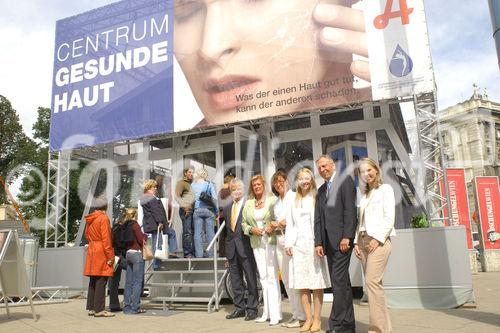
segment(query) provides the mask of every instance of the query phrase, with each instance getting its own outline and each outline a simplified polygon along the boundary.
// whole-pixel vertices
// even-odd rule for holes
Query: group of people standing
[[[362,264],[368,296],[370,317],[369,332],[391,332],[392,328],[386,304],[382,281],[383,276],[391,250],[390,237],[395,235],[394,226],[394,192],[390,185],[382,183],[381,172],[376,162],[368,158],[362,159],[359,165],[361,199],[357,209],[355,185],[351,177],[341,175],[336,171],[334,161],[327,155],[323,155],[316,162],[317,171],[325,182],[317,189],[312,171],[307,168],[299,169],[294,178],[295,192],[288,189],[287,174],[280,169],[271,177],[272,193],[266,189],[266,182],[262,175],[253,175],[248,185],[248,198],[244,197],[244,184],[239,178],[229,182],[232,202],[222,208],[227,230],[225,252],[229,261],[235,308],[226,318],[232,319],[244,316],[246,321],[267,322],[272,326],[282,321],[280,286],[278,276],[279,271],[292,307],[292,317],[281,325],[290,328],[300,328],[300,332],[318,332],[321,328],[321,310],[323,302],[323,289],[332,287],[334,302],[329,319],[329,332],[355,332],[353,300],[349,272],[350,257],[353,251]],[[261,317],[257,316],[258,300],[257,277],[262,287],[263,308]]]
[[[100,197],[93,202],[94,211],[85,217],[86,221],[85,236],[89,244],[85,265],[84,275],[90,276],[87,304],[89,315],[97,317],[110,317],[114,316],[113,312],[122,311],[126,314],[136,314],[145,312],[140,306],[140,298],[143,291],[145,264],[143,254],[143,249],[148,237],[151,238],[152,250],[153,254],[157,244],[163,246],[159,241],[162,237],[160,233],[168,235],[170,253],[175,252],[177,246],[175,232],[170,226],[172,211],[170,204],[166,210],[161,200],[156,196],[158,183],[151,179],[144,182],[143,193],[139,201],[142,209],[142,227],[138,222],[138,212],[136,208],[128,208],[111,230],[110,221],[106,214],[108,203],[104,198]],[[124,305],[121,309],[118,297],[118,291],[122,269],[126,269],[126,279],[124,291]],[[110,297],[109,312],[105,310],[105,286],[109,279],[108,289]],[[160,264],[159,260],[153,259],[153,268],[157,269]]]
[[[184,258],[192,258],[213,257],[213,249],[207,252],[204,251],[203,241],[204,235],[208,243],[214,238],[215,232],[215,225],[219,210],[217,196],[214,184],[208,180],[208,173],[206,169],[199,169],[195,171],[191,168],[187,168],[183,170],[183,178],[176,184],[175,195],[176,200],[179,205],[179,215],[182,222],[182,236],[183,252]]]
[[[281,325],[290,328],[299,328],[301,332],[320,332],[324,288],[332,288],[334,301],[329,318],[329,332],[355,332],[355,324],[349,265],[352,252],[361,261],[365,277],[365,286],[368,296],[370,319],[369,332],[391,332],[392,328],[386,304],[382,281],[391,250],[390,236],[394,236],[394,193],[391,185],[383,184],[379,166],[369,158],[361,159],[359,166],[361,200],[357,206],[355,185],[351,177],[338,174],[331,156],[323,155],[316,162],[317,171],[325,182],[318,189],[311,169],[303,168],[296,173],[293,183],[296,191],[289,188],[288,174],[280,169],[271,178],[272,189],[268,190],[263,175],[255,175],[250,179],[245,197],[245,185],[240,178],[228,179],[223,200],[217,200],[214,185],[208,181],[207,171],[186,169],[175,190],[183,227],[183,257],[213,257],[213,250],[204,254],[202,234],[210,242],[214,236],[216,219],[222,218],[226,224],[224,253],[229,263],[235,310],[225,318],[230,319],[245,317],[246,321],[267,322],[272,326],[282,323],[280,274],[292,307],[292,317]],[[143,231],[151,234],[153,248],[160,229],[168,234],[169,227],[167,215],[160,200],[155,195],[156,181],[150,180],[145,183],[141,204],[144,214],[142,229],[137,222],[137,211],[133,208],[128,209],[122,220],[121,246],[112,240],[110,224],[105,212],[106,205],[97,203],[94,212],[86,217],[87,225],[85,232],[89,245],[84,274],[90,277],[87,307],[90,316],[105,317],[114,315],[104,310],[104,290],[108,277],[112,277],[110,285],[117,289],[119,281],[118,273],[112,274],[115,254],[125,258],[123,267],[127,269],[123,313],[141,313],[140,302],[144,278],[144,260],[141,252],[147,238]],[[119,309],[118,294],[110,291],[110,309]],[[262,315],[258,316],[259,299],[257,277],[262,289],[263,306]]]
[[[147,237],[142,231],[137,221],[137,209],[129,208],[115,227],[111,230],[109,219],[106,214],[107,203],[102,199],[97,199],[95,205],[95,209],[91,214],[85,217],[86,223],[85,236],[89,243],[85,264],[84,275],[89,276],[89,285],[86,310],[87,308],[89,316],[102,317],[113,317],[115,311],[122,311],[126,314],[134,314],[146,312],[140,306],[140,297],[142,293],[144,276],[144,264],[142,249]],[[118,288],[122,269],[126,269],[126,281],[124,291],[124,308],[120,308],[118,297]],[[105,311],[105,289],[109,278],[110,311]]]

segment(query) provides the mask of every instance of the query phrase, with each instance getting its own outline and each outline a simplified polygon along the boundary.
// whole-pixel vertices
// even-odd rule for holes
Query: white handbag
[[[156,247],[155,251],[154,256],[156,259],[165,260],[169,258],[168,245],[168,235],[162,233],[159,227],[158,226],[157,234]],[[159,243],[160,235],[162,238],[162,246],[163,247],[159,248]]]

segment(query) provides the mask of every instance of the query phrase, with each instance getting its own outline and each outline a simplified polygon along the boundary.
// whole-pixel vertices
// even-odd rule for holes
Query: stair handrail
[[[218,254],[217,249],[214,249],[214,254],[213,258],[214,264],[214,287],[215,305],[215,309],[219,311],[219,296],[218,275]],[[208,246],[206,250],[208,252],[212,249],[217,242],[221,234],[225,227],[225,220],[219,227],[215,235]]]
[[[209,252],[214,245],[217,240],[218,242],[218,239],[220,235],[224,229],[226,222],[225,224],[225,220],[219,227],[217,231],[212,240],[207,247],[206,251]],[[215,250],[214,253],[215,255]]]

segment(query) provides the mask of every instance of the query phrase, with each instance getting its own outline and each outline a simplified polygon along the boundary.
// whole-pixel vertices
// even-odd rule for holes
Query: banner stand
[[[31,289],[28,282],[28,278],[23,256],[21,254],[18,236],[16,230],[0,230],[0,286],[2,295],[5,305],[7,316],[10,319],[9,298],[12,297],[25,297],[30,303],[33,319],[37,322],[37,318],[33,302]]]

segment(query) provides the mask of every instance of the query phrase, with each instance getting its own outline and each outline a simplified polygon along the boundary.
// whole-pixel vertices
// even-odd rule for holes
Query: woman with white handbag
[[[161,231],[168,228],[167,215],[162,203],[160,199],[156,196],[157,190],[157,181],[150,179],[145,182],[143,191],[144,193],[140,200],[140,204],[143,211],[143,216],[142,225],[144,232],[151,235],[153,253],[156,253],[156,246],[159,242],[158,240],[162,235]],[[158,259],[153,259],[153,269],[155,270],[159,268],[161,261]]]

